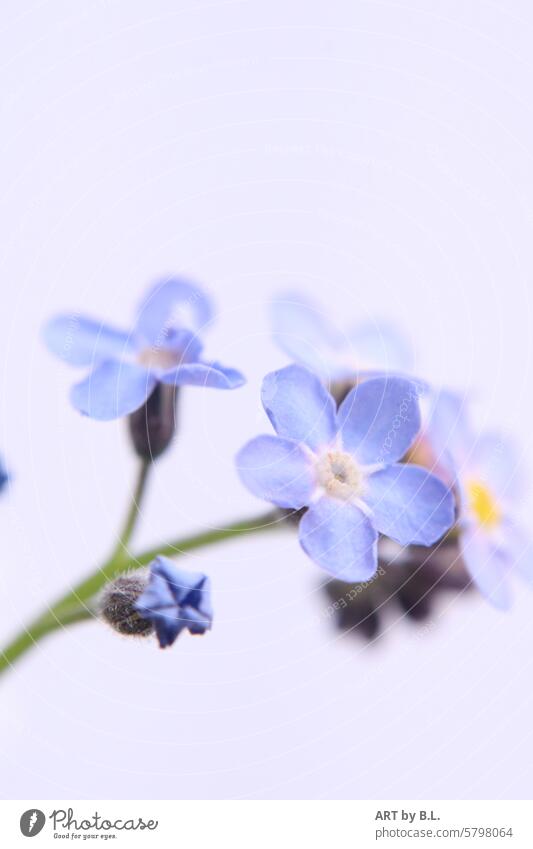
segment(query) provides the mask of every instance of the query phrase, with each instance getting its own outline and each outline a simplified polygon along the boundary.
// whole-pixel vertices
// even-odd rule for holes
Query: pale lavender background
[[[186,529],[212,525],[263,509],[237,482],[231,457],[246,438],[267,427],[257,400],[261,375],[285,361],[270,342],[264,302],[276,291],[297,287],[321,298],[339,320],[379,315],[396,319],[410,333],[420,374],[470,388],[479,401],[479,422],[500,426],[523,439],[525,462],[532,463],[531,312],[533,196],[532,9],[528,2],[385,2],[268,0],[264,2],[21,2],[2,3],[2,79],[1,198],[2,226],[1,449],[13,471],[13,490],[1,503],[1,634],[6,637],[64,586],[75,581],[109,551],[135,471],[121,422],[103,425],[82,419],[67,405],[66,392],[75,375],[44,352],[37,338],[41,323],[51,312],[76,307],[126,325],[145,285],[159,272],[187,271],[208,284],[221,311],[209,341],[211,352],[248,372],[248,387],[230,394],[191,389],[184,398],[180,441],[159,464],[137,541],[141,546]],[[184,639],[168,653],[121,639],[92,623],[46,641],[1,683],[1,795],[8,797],[405,797],[528,797],[533,792],[533,594],[518,584],[515,610],[503,616],[478,599],[454,601],[433,620],[427,636],[400,621],[378,648],[339,638],[324,617],[318,573],[289,534],[211,549],[189,561],[212,575],[216,599],[216,628],[206,639]]]

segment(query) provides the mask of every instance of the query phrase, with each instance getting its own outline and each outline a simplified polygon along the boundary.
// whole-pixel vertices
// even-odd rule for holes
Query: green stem
[[[129,509],[115,549],[110,559],[113,560],[121,557],[127,555],[129,542],[133,533],[137,519],[140,514],[143,499],[149,472],[151,468],[151,461],[142,459],[134,491],[131,500]]]
[[[225,526],[178,539],[147,550],[132,558],[129,563],[128,568],[134,568],[147,565],[158,555],[170,557],[176,557],[202,547],[211,545],[232,538],[278,528],[283,522],[283,518],[278,511],[270,511],[266,513],[248,520],[239,521]]]
[[[136,556],[127,556],[127,543],[132,534],[146,480],[146,470],[139,475],[145,479],[141,487],[137,486],[133,501],[136,505],[135,514],[132,519],[133,506],[129,513],[119,543],[110,559],[58,600],[24,629],[0,653],[0,675],[9,668],[44,636],[60,628],[96,616],[90,602],[108,581],[127,571],[147,565],[158,555],[175,557],[202,547],[279,527],[282,522],[279,512],[273,511],[252,519],[229,524],[225,526],[182,538],[145,551]]]

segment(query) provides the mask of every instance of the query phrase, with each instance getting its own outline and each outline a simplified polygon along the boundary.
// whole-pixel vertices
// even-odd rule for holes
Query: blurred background
[[[345,1],[190,2],[6,2],[1,6],[1,178],[2,254],[0,366],[0,448],[13,479],[0,504],[2,546],[0,635],[5,640],[46,603],[101,561],[113,544],[134,478],[135,465],[123,421],[102,424],[82,418],[67,403],[68,388],[79,375],[46,353],[38,337],[43,320],[57,311],[77,310],[128,328],[138,299],[157,275],[187,272],[209,288],[219,312],[206,352],[247,372],[248,385],[232,394],[195,389],[183,391],[179,439],[158,464],[135,540],[136,548],[264,510],[237,480],[232,457],[246,439],[269,428],[258,401],[261,376],[287,361],[270,339],[267,303],[277,293],[297,290],[316,298],[341,326],[373,316],[394,320],[409,337],[420,376],[472,393],[479,427],[493,426],[521,440],[524,464],[532,470],[531,313],[533,204],[532,7],[524,0],[500,4],[478,0]],[[119,637],[97,623],[82,624],[44,641],[0,682],[0,795],[11,798],[529,798],[533,790],[532,663],[533,593],[516,581],[513,612],[500,614],[474,593],[446,597],[423,625],[412,625],[397,609],[380,640],[371,644],[335,630],[321,586],[324,576],[304,555],[290,531],[208,549],[189,558],[187,565],[211,574],[217,604],[214,631],[201,640],[184,637],[169,651]],[[531,496],[522,506],[526,522],[533,506]]]

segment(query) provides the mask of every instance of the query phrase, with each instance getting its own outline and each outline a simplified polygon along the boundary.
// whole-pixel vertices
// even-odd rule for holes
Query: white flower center
[[[142,349],[137,356],[137,360],[139,364],[149,369],[170,369],[180,364],[181,357],[180,352],[156,347],[148,347]]]
[[[362,495],[364,488],[364,474],[362,469],[350,454],[339,450],[332,450],[323,454],[317,461],[316,468],[318,482],[324,489],[329,496],[347,501]]]

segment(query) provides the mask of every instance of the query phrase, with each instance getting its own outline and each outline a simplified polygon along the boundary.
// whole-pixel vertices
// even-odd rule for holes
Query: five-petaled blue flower
[[[299,534],[302,547],[317,564],[344,581],[364,581],[376,572],[378,531],[403,544],[431,545],[444,535],[454,523],[454,500],[451,491],[436,477],[421,467],[398,463],[412,444],[420,428],[420,412],[415,385],[406,379],[395,377],[369,379],[351,390],[337,411],[334,400],[315,374],[297,365],[292,365],[266,376],[262,389],[263,406],[277,434],[258,436],[242,448],[237,457],[237,467],[242,480],[252,493],[281,507],[295,509],[308,508],[300,521]]]
[[[170,559],[159,555],[151,564],[149,581],[147,587],[138,599],[135,606],[140,615],[153,623],[161,649],[171,645],[185,628],[192,634],[203,634],[211,628],[213,617],[210,580],[207,576],[178,569]]]
[[[469,423],[464,399],[454,393],[442,391],[438,397],[429,422],[427,434],[438,462],[447,472],[457,491],[459,506],[458,524],[460,552],[464,563],[474,582],[482,593],[496,608],[507,609],[512,600],[508,577],[512,569],[533,584],[533,553],[530,539],[513,517],[524,490],[524,482],[521,460],[513,444],[499,434],[487,433],[477,436]]]
[[[274,300],[271,305],[271,323],[274,339],[280,348],[295,362],[308,368],[320,376],[323,381],[331,383],[337,381],[353,380],[354,376],[390,373],[411,373],[413,365],[411,350],[406,340],[392,324],[385,322],[363,322],[343,333],[316,304],[299,294],[288,294]]]
[[[126,415],[141,407],[159,382],[176,386],[195,385],[231,390],[243,384],[244,378],[240,371],[201,359],[202,345],[196,333],[212,319],[212,307],[206,295],[192,283],[180,278],[167,278],[155,285],[141,303],[133,329],[127,333],[94,320],[73,315],[57,316],[44,327],[44,337],[49,350],[74,366],[91,367],[90,375],[72,388],[70,397],[73,404],[79,411],[95,419],[108,420]],[[187,327],[183,313],[190,313]]]

